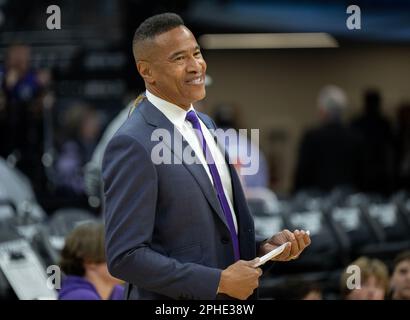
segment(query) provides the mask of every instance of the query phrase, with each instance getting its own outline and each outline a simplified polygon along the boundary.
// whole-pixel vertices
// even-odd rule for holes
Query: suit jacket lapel
[[[148,123],[158,128],[164,129],[169,133],[171,138],[170,141],[163,140],[162,142],[169,147],[172,152],[182,163],[191,174],[199,185],[207,200],[211,206],[226,226],[228,228],[227,222],[221,207],[214,188],[205,170],[199,160],[192,164],[186,163],[183,158],[182,153],[187,148],[192,149],[185,139],[184,140],[178,130],[174,129],[174,125],[167,119],[165,115],[154,106],[147,100],[138,107],[138,108]],[[174,145],[175,140],[182,143],[182,151]]]

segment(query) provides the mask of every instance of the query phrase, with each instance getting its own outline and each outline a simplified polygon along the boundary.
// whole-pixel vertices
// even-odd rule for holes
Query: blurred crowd
[[[44,182],[41,171],[41,160],[44,150],[44,121],[43,117],[44,109],[43,99],[50,83],[50,74],[46,71],[34,70],[31,66],[31,62],[30,47],[21,44],[17,44],[8,48],[5,59],[4,64],[0,66],[0,154],[2,157],[9,158],[13,164],[17,164],[21,170],[33,180]]]
[[[342,89],[336,86],[328,85],[321,90],[318,97],[318,101],[320,125],[307,131],[304,135],[300,144],[298,164],[296,169],[294,186],[295,190],[310,189],[330,190],[339,186],[346,186],[362,192],[390,195],[394,190],[410,188],[410,103],[404,103],[398,107],[396,121],[393,125],[382,112],[382,93],[375,89],[370,89],[363,93],[363,109],[361,114],[349,122],[344,120],[348,105],[348,98]]]
[[[103,126],[103,118],[100,111],[79,97],[77,101],[71,101],[68,106],[62,106],[54,92],[52,74],[51,70],[36,70],[31,65],[31,51],[29,46],[21,44],[16,44],[9,47],[6,54],[4,64],[0,66],[0,156],[7,160],[10,165],[17,168],[30,179],[36,192],[40,199],[52,196],[65,198],[74,205],[87,206],[84,200],[85,194],[83,172],[83,167],[91,158]]]
[[[7,52],[4,63],[0,67],[0,143],[0,155],[30,178],[37,192],[70,198],[78,204],[86,206],[87,187],[93,180],[98,181],[98,177],[91,175],[84,180],[85,165],[93,158],[93,154],[107,124],[108,115],[80,97],[76,100],[62,106],[54,94],[52,74],[50,70],[36,70],[31,67],[30,47],[22,44],[11,45]],[[345,186],[357,191],[387,195],[397,190],[409,188],[410,184],[410,103],[404,103],[397,108],[396,122],[392,123],[383,113],[382,93],[376,89],[370,89],[363,93],[363,112],[351,121],[346,120],[346,113],[349,106],[349,100],[342,88],[332,85],[327,85],[318,94],[319,120],[320,124],[304,133],[301,140],[294,175],[293,191],[308,190],[330,191],[336,187]],[[269,161],[261,150],[266,150],[267,146],[261,146],[259,160],[259,172],[255,175],[241,177],[245,187],[269,187]],[[239,129],[235,107],[221,104],[215,108],[214,118],[217,124],[224,129]],[[117,110],[118,116],[109,129],[103,140],[108,140],[126,117],[126,108]],[[237,142],[244,144],[253,152],[259,148],[247,136]],[[103,149],[99,148],[98,153],[97,166],[92,168],[93,173],[98,173],[98,164],[102,157]],[[91,193],[95,194],[99,187],[94,184]]]
[[[343,300],[410,300],[410,251],[404,251],[397,255],[391,270],[386,265],[383,261],[362,256],[354,261],[341,272],[339,281],[340,285],[339,289],[339,293],[335,298]],[[299,279],[298,277],[294,277],[277,287],[271,297],[277,300],[322,300],[326,298],[323,293],[323,288],[319,283],[312,281]]]

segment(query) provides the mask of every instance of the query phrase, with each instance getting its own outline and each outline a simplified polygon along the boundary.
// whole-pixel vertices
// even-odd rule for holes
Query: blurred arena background
[[[0,0],[0,299],[56,299],[56,292],[47,288],[47,266],[58,264],[66,236],[81,222],[102,220],[102,200],[100,174],[101,157],[107,140],[127,115],[129,104],[145,89],[134,65],[131,43],[135,29],[146,17],[167,11],[179,13],[200,42],[207,65],[207,97],[195,107],[212,116],[222,128],[260,129],[259,145],[252,144],[261,151],[260,170],[256,176],[242,178],[258,235],[267,236],[283,228],[311,230],[312,245],[297,261],[276,264],[263,277],[260,294],[263,299],[301,299],[311,292],[319,292],[324,299],[342,299],[341,278],[346,267],[360,257],[380,260],[392,276],[395,257],[410,248],[410,1],[355,1],[361,10],[361,29],[350,31],[346,25],[348,1],[251,1],[247,0],[193,1],[144,1],[136,0],[44,1]],[[61,10],[61,30],[48,30],[46,25],[48,5],[58,5]],[[376,280],[376,286],[385,288],[387,299],[391,286],[377,271],[368,271]],[[410,284],[410,269],[406,281]]]

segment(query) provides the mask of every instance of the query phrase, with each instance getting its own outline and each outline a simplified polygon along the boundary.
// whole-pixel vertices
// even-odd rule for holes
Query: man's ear
[[[152,73],[152,71],[150,63],[146,61],[138,61],[137,64],[137,68],[139,73],[146,83],[152,84],[155,82]]]

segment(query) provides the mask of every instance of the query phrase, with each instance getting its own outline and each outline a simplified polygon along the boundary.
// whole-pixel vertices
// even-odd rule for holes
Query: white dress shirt
[[[196,135],[191,123],[185,119],[187,112],[191,110],[195,110],[191,104],[190,110],[186,111],[180,107],[174,104],[164,100],[154,95],[147,90],[146,91],[146,97],[158,110],[162,112],[181,134],[193,150],[204,168],[212,184],[213,184],[213,179],[205,159],[200,141]],[[223,154],[216,144],[213,136],[200,118],[199,120],[204,137],[214,160],[223,185],[223,189],[233,216],[234,225],[237,233],[237,220],[232,204],[233,200],[231,179],[229,170]]]

